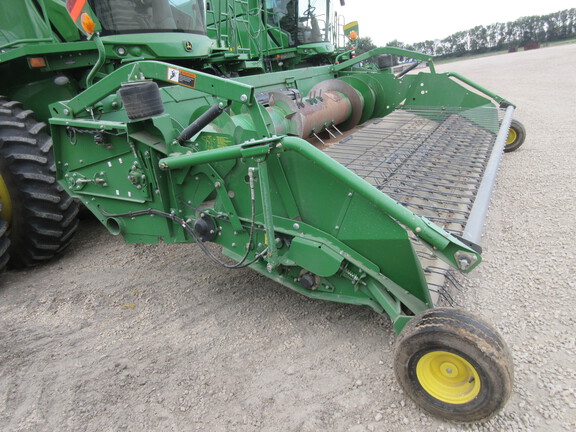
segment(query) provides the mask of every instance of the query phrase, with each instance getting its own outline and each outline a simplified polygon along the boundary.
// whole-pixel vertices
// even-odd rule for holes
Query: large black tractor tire
[[[453,422],[462,423],[480,422],[489,419],[502,409],[511,395],[513,382],[513,363],[508,348],[496,331],[488,324],[470,313],[449,308],[439,308],[428,310],[414,317],[400,333],[395,350],[395,372],[398,380],[405,392],[422,408],[434,415]]]
[[[8,251],[10,255],[9,266],[13,268],[24,268],[52,258],[68,246],[78,225],[78,203],[70,197],[56,181],[51,139],[46,130],[46,125],[35,120],[32,111],[23,109],[20,103],[0,96],[0,200],[3,204],[2,216],[8,224],[7,234],[10,244]]]
[[[0,274],[4,271],[7,265],[9,259],[9,255],[8,250],[10,243],[9,239],[7,235],[8,224],[0,215]],[[2,204],[0,201],[0,214],[2,209]]]

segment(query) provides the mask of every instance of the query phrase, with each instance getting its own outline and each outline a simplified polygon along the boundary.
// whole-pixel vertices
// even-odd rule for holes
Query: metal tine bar
[[[456,176],[461,177],[469,177],[471,175],[461,174],[462,170],[458,170],[445,167],[438,166],[429,162],[428,161],[429,165],[416,164],[412,164],[408,163],[405,166],[409,168],[414,167],[412,170],[416,172],[425,171],[431,170],[435,172],[438,171],[446,172],[447,174]],[[481,174],[483,170],[477,169],[471,169],[470,172],[472,174],[479,173]]]
[[[433,286],[437,288],[435,289],[430,288],[430,291],[437,293],[439,297],[444,298],[444,299],[452,308],[455,304],[455,302],[453,298],[447,291],[444,287],[437,284],[429,283],[428,284],[429,286]]]
[[[444,154],[433,154],[429,152],[424,153],[414,160],[420,164],[428,164],[434,166],[446,166],[448,162],[451,167],[461,167],[475,169],[481,169],[485,167],[488,156],[487,156],[481,160],[477,157],[473,158],[462,158]],[[415,158],[408,159],[408,151],[406,155],[400,151],[396,151],[391,154],[382,150],[381,148],[372,148],[362,154],[363,157],[372,156],[384,159],[379,162],[382,164],[389,163],[391,159],[401,159],[405,158],[409,160],[413,160]],[[343,153],[333,155],[337,158],[354,160],[358,160],[357,154]],[[417,163],[413,162],[409,165],[417,165]]]
[[[428,205],[406,201],[397,201],[407,207],[411,207],[425,209],[429,210],[444,211],[451,214],[453,213],[457,214],[461,214],[467,216],[469,213],[469,211],[458,210],[456,209],[448,208],[437,206]]]
[[[458,166],[475,171],[480,171],[487,165],[482,163],[484,161],[478,161],[474,163],[469,161],[457,160],[447,158],[443,160],[439,158],[430,159],[435,156],[427,154],[428,158],[416,159],[415,162],[408,162],[404,165],[411,166],[416,166],[420,167],[424,165],[441,168],[443,163],[445,167],[448,162],[451,166],[458,167]],[[377,162],[380,165],[384,165],[392,163],[397,160],[401,160],[404,159],[409,160],[411,159],[401,157],[404,155],[396,153],[391,155],[388,155],[382,152],[378,153],[374,152],[367,152],[363,154],[364,157],[369,156],[377,157],[386,160],[381,160]],[[449,168],[451,171],[462,172],[462,169],[453,168]],[[335,157],[336,160],[345,159],[346,154],[339,157]],[[358,160],[358,158],[349,157],[350,161]]]
[[[452,204],[457,205],[461,205],[466,204],[461,201],[441,199],[436,197],[432,197],[418,194],[413,192],[401,192],[403,193],[393,191],[392,193],[387,193],[390,195],[407,196],[424,200],[428,201],[432,201],[440,204],[444,204],[448,205]],[[472,203],[470,201],[469,205],[470,207]]]
[[[463,228],[466,221],[463,219],[449,218],[445,218],[437,216],[433,216],[429,215],[425,217],[433,222],[441,222],[451,224],[458,224],[462,226],[462,228]],[[452,229],[450,228],[444,227],[445,230],[448,231],[452,230],[453,232],[460,233],[463,231],[461,230],[457,230],[453,228]]]
[[[460,283],[456,278],[453,273],[450,269],[446,269],[439,267],[433,266],[429,266],[425,269],[428,271],[434,272],[438,274],[442,274],[456,289],[460,290],[462,287]],[[434,270],[429,270],[432,269]]]
[[[409,177],[407,173],[403,173],[401,174],[411,179],[417,179],[420,181],[429,181],[429,179],[442,182],[442,181],[447,182],[451,184],[457,183],[461,185],[476,185],[477,182],[469,180],[470,181],[458,180],[458,181],[437,176],[428,176],[424,177],[415,173],[410,173]],[[446,183],[435,183],[435,185],[446,186]],[[384,180],[386,181],[390,179],[389,178]]]
[[[453,234],[461,235],[463,232],[466,223],[466,219],[462,217],[458,218],[454,217],[442,217],[438,215],[425,214],[421,213],[419,215],[425,217],[432,222],[440,226],[445,230]],[[454,225],[457,225],[461,228],[459,229]]]
[[[434,188],[441,188],[455,192],[460,191],[464,193],[473,193],[476,189],[470,185],[463,184],[454,181],[450,182],[438,182],[432,178],[428,179],[413,175],[409,176],[405,175],[399,175],[395,177],[383,180],[380,178],[376,178],[374,182],[380,189],[385,187],[388,185],[402,184],[407,186],[411,186],[414,190],[420,187],[424,187],[428,186]]]
[[[416,182],[411,184],[406,182],[394,181],[400,179],[392,179],[394,180],[377,184],[376,186],[379,190],[391,192],[398,194],[419,194],[419,197],[424,198],[428,196],[440,200],[444,200],[448,202],[458,199],[459,203],[473,202],[474,197],[475,188],[458,188],[462,193],[458,193],[457,186],[452,187],[443,185],[436,186],[437,188],[442,186],[447,189],[447,193],[437,189],[428,189]]]
[[[441,225],[449,232],[462,234],[493,147],[494,134],[488,130],[494,120],[493,111],[475,110],[473,122],[461,115],[463,109],[442,109],[426,107],[400,107],[393,114],[358,132],[342,142],[353,139],[353,145],[346,147],[337,145],[327,150],[330,156],[402,204],[413,209],[430,220]],[[433,257],[419,254],[425,260]],[[487,125],[485,130],[478,126],[483,123]]]
[[[431,203],[429,204],[403,200],[399,197],[395,197],[396,201],[403,205],[407,207],[417,208],[423,210],[431,210],[435,212],[433,216],[440,216],[443,211],[443,214],[452,216],[457,215],[462,215],[465,217],[469,215],[470,210],[466,209],[457,209],[449,207],[444,207],[440,205],[435,205],[435,203]]]
[[[413,188],[405,187],[398,185],[395,186],[390,186],[391,188],[393,187],[394,191],[401,191],[397,193],[401,193],[402,190],[416,190],[424,192],[428,192],[433,194],[438,195],[449,197],[458,197],[472,201],[474,198],[474,194],[462,194],[446,192],[441,191],[437,189],[430,189],[418,186]]]
[[[436,167],[423,166],[415,164],[408,164],[406,168],[412,168],[408,171],[411,173],[417,173],[426,172],[429,176],[430,172],[436,173],[440,171],[454,178],[461,178],[470,179],[471,175],[469,174],[461,174],[461,171],[449,170],[451,169],[441,170],[440,168]],[[369,171],[365,176],[370,176],[370,174],[375,172],[378,174],[383,170],[377,171],[375,170],[382,167],[382,165],[378,165],[373,168],[374,169],[368,170],[365,168],[362,171]],[[433,176],[431,177],[437,178],[441,178],[443,177]],[[477,171],[478,174],[481,174],[481,171]],[[402,174],[406,174],[403,170]],[[363,164],[364,168],[366,163]],[[471,173],[474,174],[474,172]]]
[[[447,189],[454,190],[459,190],[467,192],[471,192],[472,191],[470,187],[463,187],[455,185],[454,183],[450,184],[445,184],[435,183],[426,179],[421,178],[417,179],[411,177],[409,178],[403,179],[404,184],[414,184],[418,185],[424,183],[432,186],[439,187],[443,187]],[[386,182],[381,183],[376,183],[376,186],[381,190],[389,184]]]

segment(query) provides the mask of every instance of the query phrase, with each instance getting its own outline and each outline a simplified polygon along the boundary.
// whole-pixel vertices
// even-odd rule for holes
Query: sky
[[[459,0],[355,0],[346,0],[346,5],[341,9],[339,0],[333,0],[332,4],[337,5],[340,12],[345,18],[345,22],[358,21],[360,37],[370,37],[376,45],[381,46],[396,39],[405,43],[422,42],[426,40],[442,39],[454,33],[472,28],[478,25],[487,25],[499,22],[513,21],[521,17],[546,14],[576,7],[576,0],[477,0],[473,1]]]

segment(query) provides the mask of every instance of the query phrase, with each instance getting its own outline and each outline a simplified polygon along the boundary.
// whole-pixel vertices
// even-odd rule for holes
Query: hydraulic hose
[[[224,112],[230,105],[232,101],[228,101],[228,104],[218,103],[214,105],[201,115],[195,120],[186,128],[181,132],[177,139],[177,141],[181,144],[193,137],[195,135]]]

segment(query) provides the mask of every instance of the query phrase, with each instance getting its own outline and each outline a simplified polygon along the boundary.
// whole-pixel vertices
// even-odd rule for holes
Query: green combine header
[[[0,125],[0,197],[3,205],[0,238],[5,262],[12,251],[31,251],[17,235],[20,225],[33,224],[26,238],[44,238],[46,220],[27,222],[26,207],[43,207],[41,199],[23,191],[33,184],[17,176],[25,160],[42,160],[51,196],[45,206],[60,207],[52,227],[52,256],[65,248],[73,232],[77,201],[91,211],[113,235],[121,235],[128,243],[195,242],[211,262],[231,269],[251,268],[310,298],[367,306],[389,316],[398,335],[395,370],[402,388],[422,407],[433,414],[457,422],[477,422],[491,417],[504,406],[512,391],[513,365],[504,341],[490,325],[469,313],[435,305],[450,294],[431,280],[433,274],[447,275],[449,267],[467,273],[481,263],[480,237],[501,154],[518,148],[524,140],[524,128],[514,118],[514,104],[457,74],[437,73],[431,57],[397,48],[378,48],[354,58],[355,23],[344,44],[337,44],[343,30],[331,13],[330,2],[266,0],[102,0],[38,1],[2,2],[3,14],[0,68],[16,77],[1,88]],[[34,113],[40,120],[49,122],[54,151],[33,137],[48,136],[41,122],[24,127],[10,125]],[[404,58],[428,70],[394,73],[394,60]],[[224,256],[216,255],[205,243],[220,244]],[[18,139],[9,137],[15,128],[22,132]],[[36,262],[16,259],[14,266]]]

